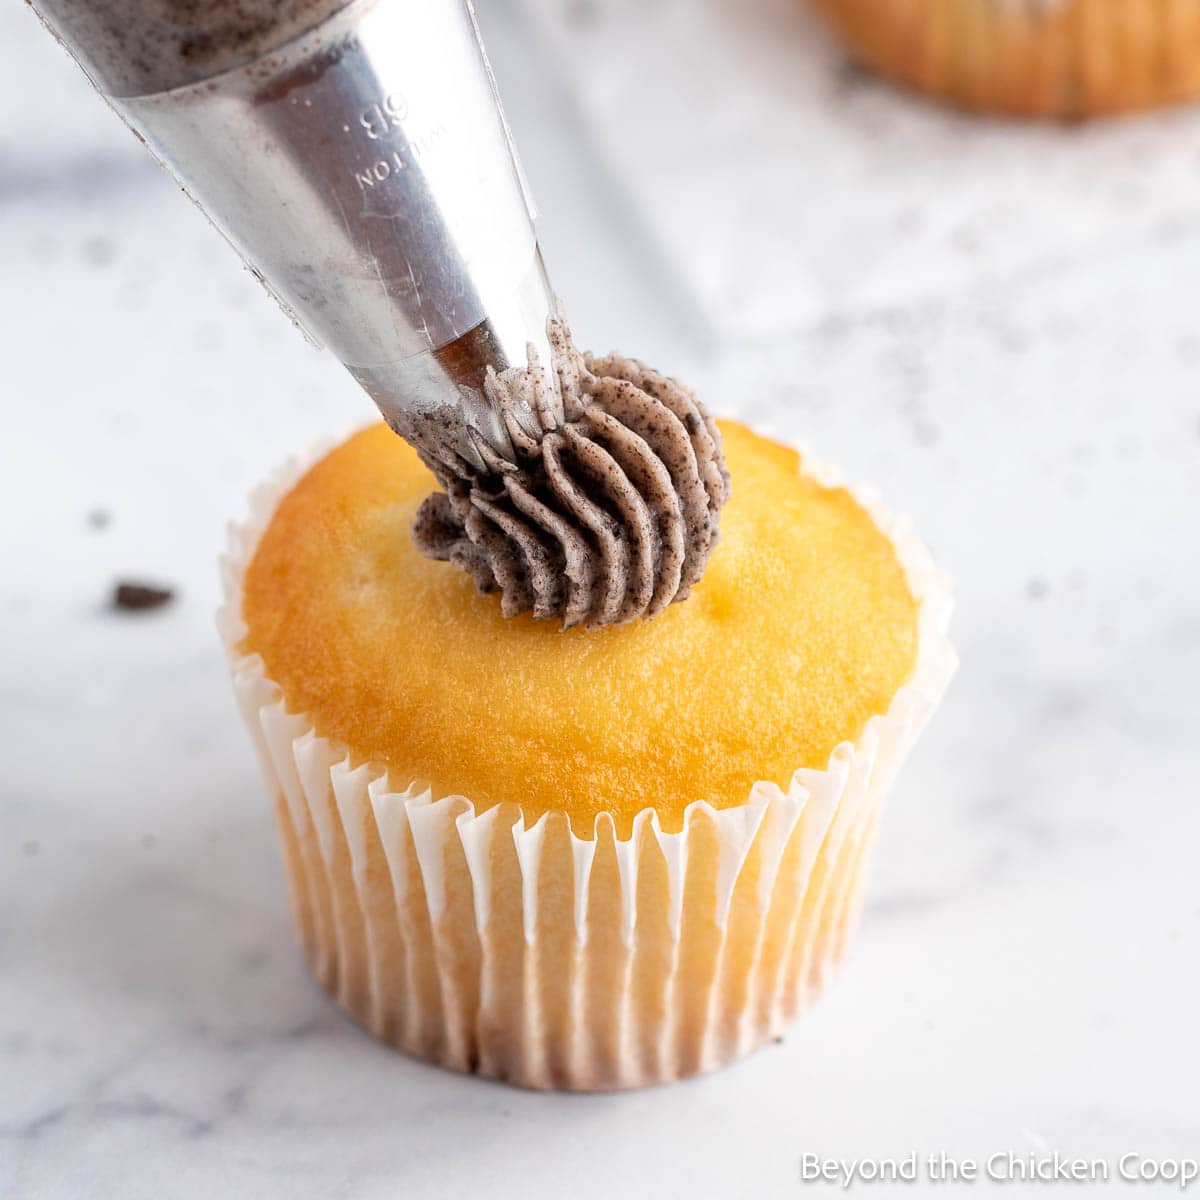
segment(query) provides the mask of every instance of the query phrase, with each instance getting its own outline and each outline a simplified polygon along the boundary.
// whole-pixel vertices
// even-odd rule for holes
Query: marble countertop
[[[545,253],[584,344],[626,349],[698,384],[714,407],[806,443],[909,514],[959,584],[960,675],[893,796],[858,947],[832,994],[780,1043],[713,1077],[639,1094],[582,1097],[529,1094],[436,1070],[382,1049],[340,1016],[307,976],[291,935],[271,818],[230,694],[213,621],[222,530],[256,480],[291,451],[369,419],[364,400],[333,360],[305,346],[220,242],[119,126],[21,4],[0,14],[0,321],[6,351],[0,530],[0,1197],[14,1198],[521,1196],[786,1196],[838,1187],[800,1181],[801,1156],[1053,1154],[1162,1159],[1200,1154],[1200,690],[1200,111],[1173,112],[1071,130],[962,119],[898,94],[852,71],[794,0],[486,0],[480,12],[541,211]],[[106,609],[113,580],[130,575],[170,582],[178,598],[164,610],[131,617]]]

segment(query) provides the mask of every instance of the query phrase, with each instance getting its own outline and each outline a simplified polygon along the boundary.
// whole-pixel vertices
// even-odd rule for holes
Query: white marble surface
[[[1196,745],[1200,628],[1200,112],[1174,113],[1065,132],[959,120],[860,79],[788,0],[487,0],[479,5],[541,207],[546,254],[584,342],[632,350],[701,384],[713,405],[806,441],[910,513],[959,583],[960,676],[894,796],[857,952],[831,996],[780,1044],[717,1076],[638,1095],[539,1096],[445,1074],[382,1049],[340,1017],[307,977],[291,938],[270,816],[231,701],[212,620],[222,526],[263,471],[295,448],[366,419],[366,404],[332,361],[305,347],[18,4],[0,14],[0,318],[6,362],[0,460],[0,1197],[69,1197],[795,1196],[801,1157],[1018,1151],[1171,1156],[1200,1153],[1200,763]],[[111,581],[127,572],[170,580],[180,599],[162,613],[122,618],[104,610]],[[529,42],[558,51],[563,72],[540,76],[522,55]]]

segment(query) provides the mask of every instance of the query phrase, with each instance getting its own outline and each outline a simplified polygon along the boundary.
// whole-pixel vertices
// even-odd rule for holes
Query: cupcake
[[[356,434],[304,469],[291,469],[256,496],[250,521],[232,534],[221,623],[240,700],[276,811],[298,936],[314,975],[346,1012],[381,1039],[432,1062],[534,1088],[615,1089],[664,1082],[722,1065],[775,1036],[819,994],[843,956],[858,914],[877,814],[899,766],[954,669],[946,634],[948,588],[913,535],[795,451],[730,422],[711,424],[682,387],[626,359],[585,360],[580,378],[564,378],[565,413],[541,397],[540,459],[588,483],[525,487],[533,461],[486,493],[434,466],[444,497],[424,460],[382,424]],[[595,500],[606,480],[589,445],[602,445],[636,485],[620,503]],[[647,512],[653,539],[626,532],[604,545],[604,527]],[[582,539],[549,537],[572,510]],[[654,489],[667,478],[681,497],[672,508]],[[632,456],[651,447],[662,471]],[[612,424],[642,429],[636,445]]]
[[[1191,0],[845,0],[815,0],[865,63],[919,90],[971,108],[1025,116],[1070,119],[1147,107],[1200,96],[1200,5]]]

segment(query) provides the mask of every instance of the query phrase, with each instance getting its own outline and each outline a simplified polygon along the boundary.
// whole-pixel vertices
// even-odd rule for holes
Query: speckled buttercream
[[[345,7],[350,0],[29,0],[46,24],[69,48],[104,92],[117,97],[139,96],[191,84],[245,64],[310,31],[334,13]]]
[[[527,367],[489,375],[485,391],[500,413],[515,449],[515,462],[501,457],[480,441],[478,447],[486,469],[459,475],[430,462],[445,490],[427,497],[412,528],[416,545],[426,556],[455,563],[469,572],[482,592],[500,591],[505,616],[529,611],[536,617],[595,628],[653,616],[674,601],[685,598],[701,576],[718,537],[720,511],[730,492],[719,430],[698,400],[682,385],[629,358],[578,353],[564,324],[550,326],[559,394],[534,356]]]

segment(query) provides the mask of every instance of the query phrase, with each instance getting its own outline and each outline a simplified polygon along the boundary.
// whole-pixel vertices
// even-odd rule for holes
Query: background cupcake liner
[[[527,827],[517,804],[505,804],[480,812],[462,795],[435,799],[426,785],[352,759],[344,747],[318,734],[308,715],[292,713],[257,655],[242,655],[241,583],[255,547],[279,500],[303,471],[295,462],[253,496],[248,522],[232,529],[223,568],[226,600],[217,620],[230,657],[236,696],[254,740],[278,820],[296,927],[311,970],[342,1008],[376,1035],[419,1057],[530,1087],[591,1090],[642,1086],[712,1069],[775,1036],[818,994],[841,959],[861,905],[863,877],[880,802],[953,673],[956,659],[945,635],[951,609],[949,585],[904,523],[888,518],[869,495],[854,493],[893,542],[920,610],[918,659],[912,680],[897,692],[887,713],[871,718],[858,742],[837,746],[825,770],[797,770],[787,791],[760,781],[744,804],[719,810],[702,801],[687,806],[680,831],[668,833],[650,808],[636,815],[626,838],[604,813],[586,838],[575,833],[563,814],[549,814]],[[832,486],[835,474],[805,461],[805,469]]]
[[[814,0],[867,63],[923,91],[971,107],[1023,115],[1066,118],[1141,108],[1200,96],[1200,6],[1193,0]]]

